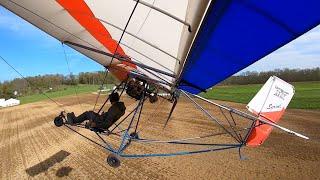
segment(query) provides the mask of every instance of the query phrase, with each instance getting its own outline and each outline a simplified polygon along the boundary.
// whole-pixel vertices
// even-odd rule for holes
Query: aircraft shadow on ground
[[[58,171],[57,169],[56,176],[61,177],[68,176],[70,172],[71,172],[73,168],[69,167],[71,166],[67,166],[65,167],[61,167]]]
[[[33,177],[41,173],[48,171],[48,169],[56,164],[61,162],[67,157],[71,154],[67,151],[61,150],[48,158],[45,160],[25,170],[27,174]],[[72,168],[70,167],[62,167],[57,171],[56,176],[61,177],[68,175],[71,172]]]

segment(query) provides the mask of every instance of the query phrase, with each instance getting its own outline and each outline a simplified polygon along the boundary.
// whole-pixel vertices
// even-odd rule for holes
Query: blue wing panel
[[[293,0],[215,0],[208,11],[195,41],[192,47],[184,68],[182,72],[179,88],[192,93],[198,93],[206,89],[215,85],[230,76],[262,58],[303,34],[316,26],[320,23],[320,0],[307,0],[303,1]]]

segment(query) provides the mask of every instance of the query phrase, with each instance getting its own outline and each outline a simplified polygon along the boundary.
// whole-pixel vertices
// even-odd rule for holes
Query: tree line
[[[104,80],[104,84],[110,84],[118,82],[109,72],[106,77],[106,73],[102,71],[97,72],[88,72],[80,73],[77,75],[70,74],[70,75],[55,74],[53,75],[40,75],[32,77],[27,77],[24,79],[20,78],[16,78],[10,81],[0,82],[0,98],[6,98],[6,99],[15,97],[20,96],[30,95],[42,92],[55,91],[60,90],[66,86],[69,85],[87,84],[92,85],[101,85]]]
[[[271,71],[262,72],[248,71],[243,73],[239,75],[234,75],[220,83],[220,85],[231,85],[236,84],[236,85],[257,84],[263,84],[267,81],[269,77],[274,75],[288,82],[293,82],[314,81],[320,81],[320,69],[318,66],[317,68],[307,69],[278,69]]]
[[[42,92],[55,91],[59,90],[67,85],[76,85],[80,84],[101,85],[104,80],[104,84],[114,84],[118,82],[109,72],[106,77],[106,73],[102,71],[96,72],[83,72],[76,75],[71,74],[69,75],[56,74],[54,75],[42,75],[31,77],[26,77],[25,79],[17,78],[11,81],[0,82],[0,98],[6,98],[29,95]],[[239,75],[234,75],[220,83],[220,85],[230,85],[235,84],[239,85],[254,84],[261,84],[265,83],[270,76],[274,75],[288,82],[316,81],[320,81],[320,68],[306,69],[278,69],[273,71],[261,72],[257,72],[251,71],[245,72]]]

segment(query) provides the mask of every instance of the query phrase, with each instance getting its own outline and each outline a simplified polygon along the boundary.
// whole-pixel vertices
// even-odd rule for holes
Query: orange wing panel
[[[111,35],[102,23],[97,19],[96,19],[94,15],[90,9],[84,1],[85,0],[55,0],[64,8],[65,8],[72,17],[79,22],[79,24],[85,28],[88,32],[108,50],[113,54],[117,53],[122,56],[127,56],[120,45],[117,49],[117,42],[111,36]],[[131,69],[136,69],[136,65],[128,62],[122,62],[122,64],[132,68],[124,68],[122,66],[115,68],[118,65],[114,65],[108,69],[121,81],[127,78],[128,70]]]

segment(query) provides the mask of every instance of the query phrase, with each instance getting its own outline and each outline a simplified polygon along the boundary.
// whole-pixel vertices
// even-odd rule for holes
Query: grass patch
[[[45,94],[49,96],[51,98],[56,98],[71,95],[75,95],[75,89],[76,89],[78,94],[85,93],[94,92],[98,91],[98,90],[100,86],[98,85],[79,85],[75,86],[65,86],[62,90],[51,92],[46,92]],[[25,96],[17,98],[21,101],[21,104],[32,103],[30,102],[35,102],[48,99],[47,97],[42,94],[34,94],[36,95]]]
[[[225,101],[236,102],[246,104],[250,101],[259,90],[262,86],[262,84],[253,84],[251,85],[241,85],[221,86],[217,86],[210,90],[206,93],[202,93],[201,96],[210,99],[221,100]],[[299,82],[295,83],[291,83],[295,86],[295,94],[292,100],[289,105],[289,108],[300,109],[320,109],[320,82]],[[78,94],[84,93],[97,92],[100,86],[98,85],[80,85],[76,86],[67,86],[63,88],[63,90],[52,92],[45,93],[51,98],[56,98],[71,95],[75,95],[75,87],[77,90]],[[48,98],[41,94],[36,94],[34,95],[26,96],[17,98],[21,101],[21,104],[23,104],[45,100]]]
[[[242,103],[247,104],[254,96],[259,90],[263,84],[255,84],[251,85],[241,85],[221,86],[217,86],[210,90],[206,93],[202,93],[201,96],[209,99],[213,99],[227,101]],[[300,82],[292,83],[295,87],[295,94],[292,100],[289,105],[289,108],[300,109],[320,109],[320,81],[316,82]]]

